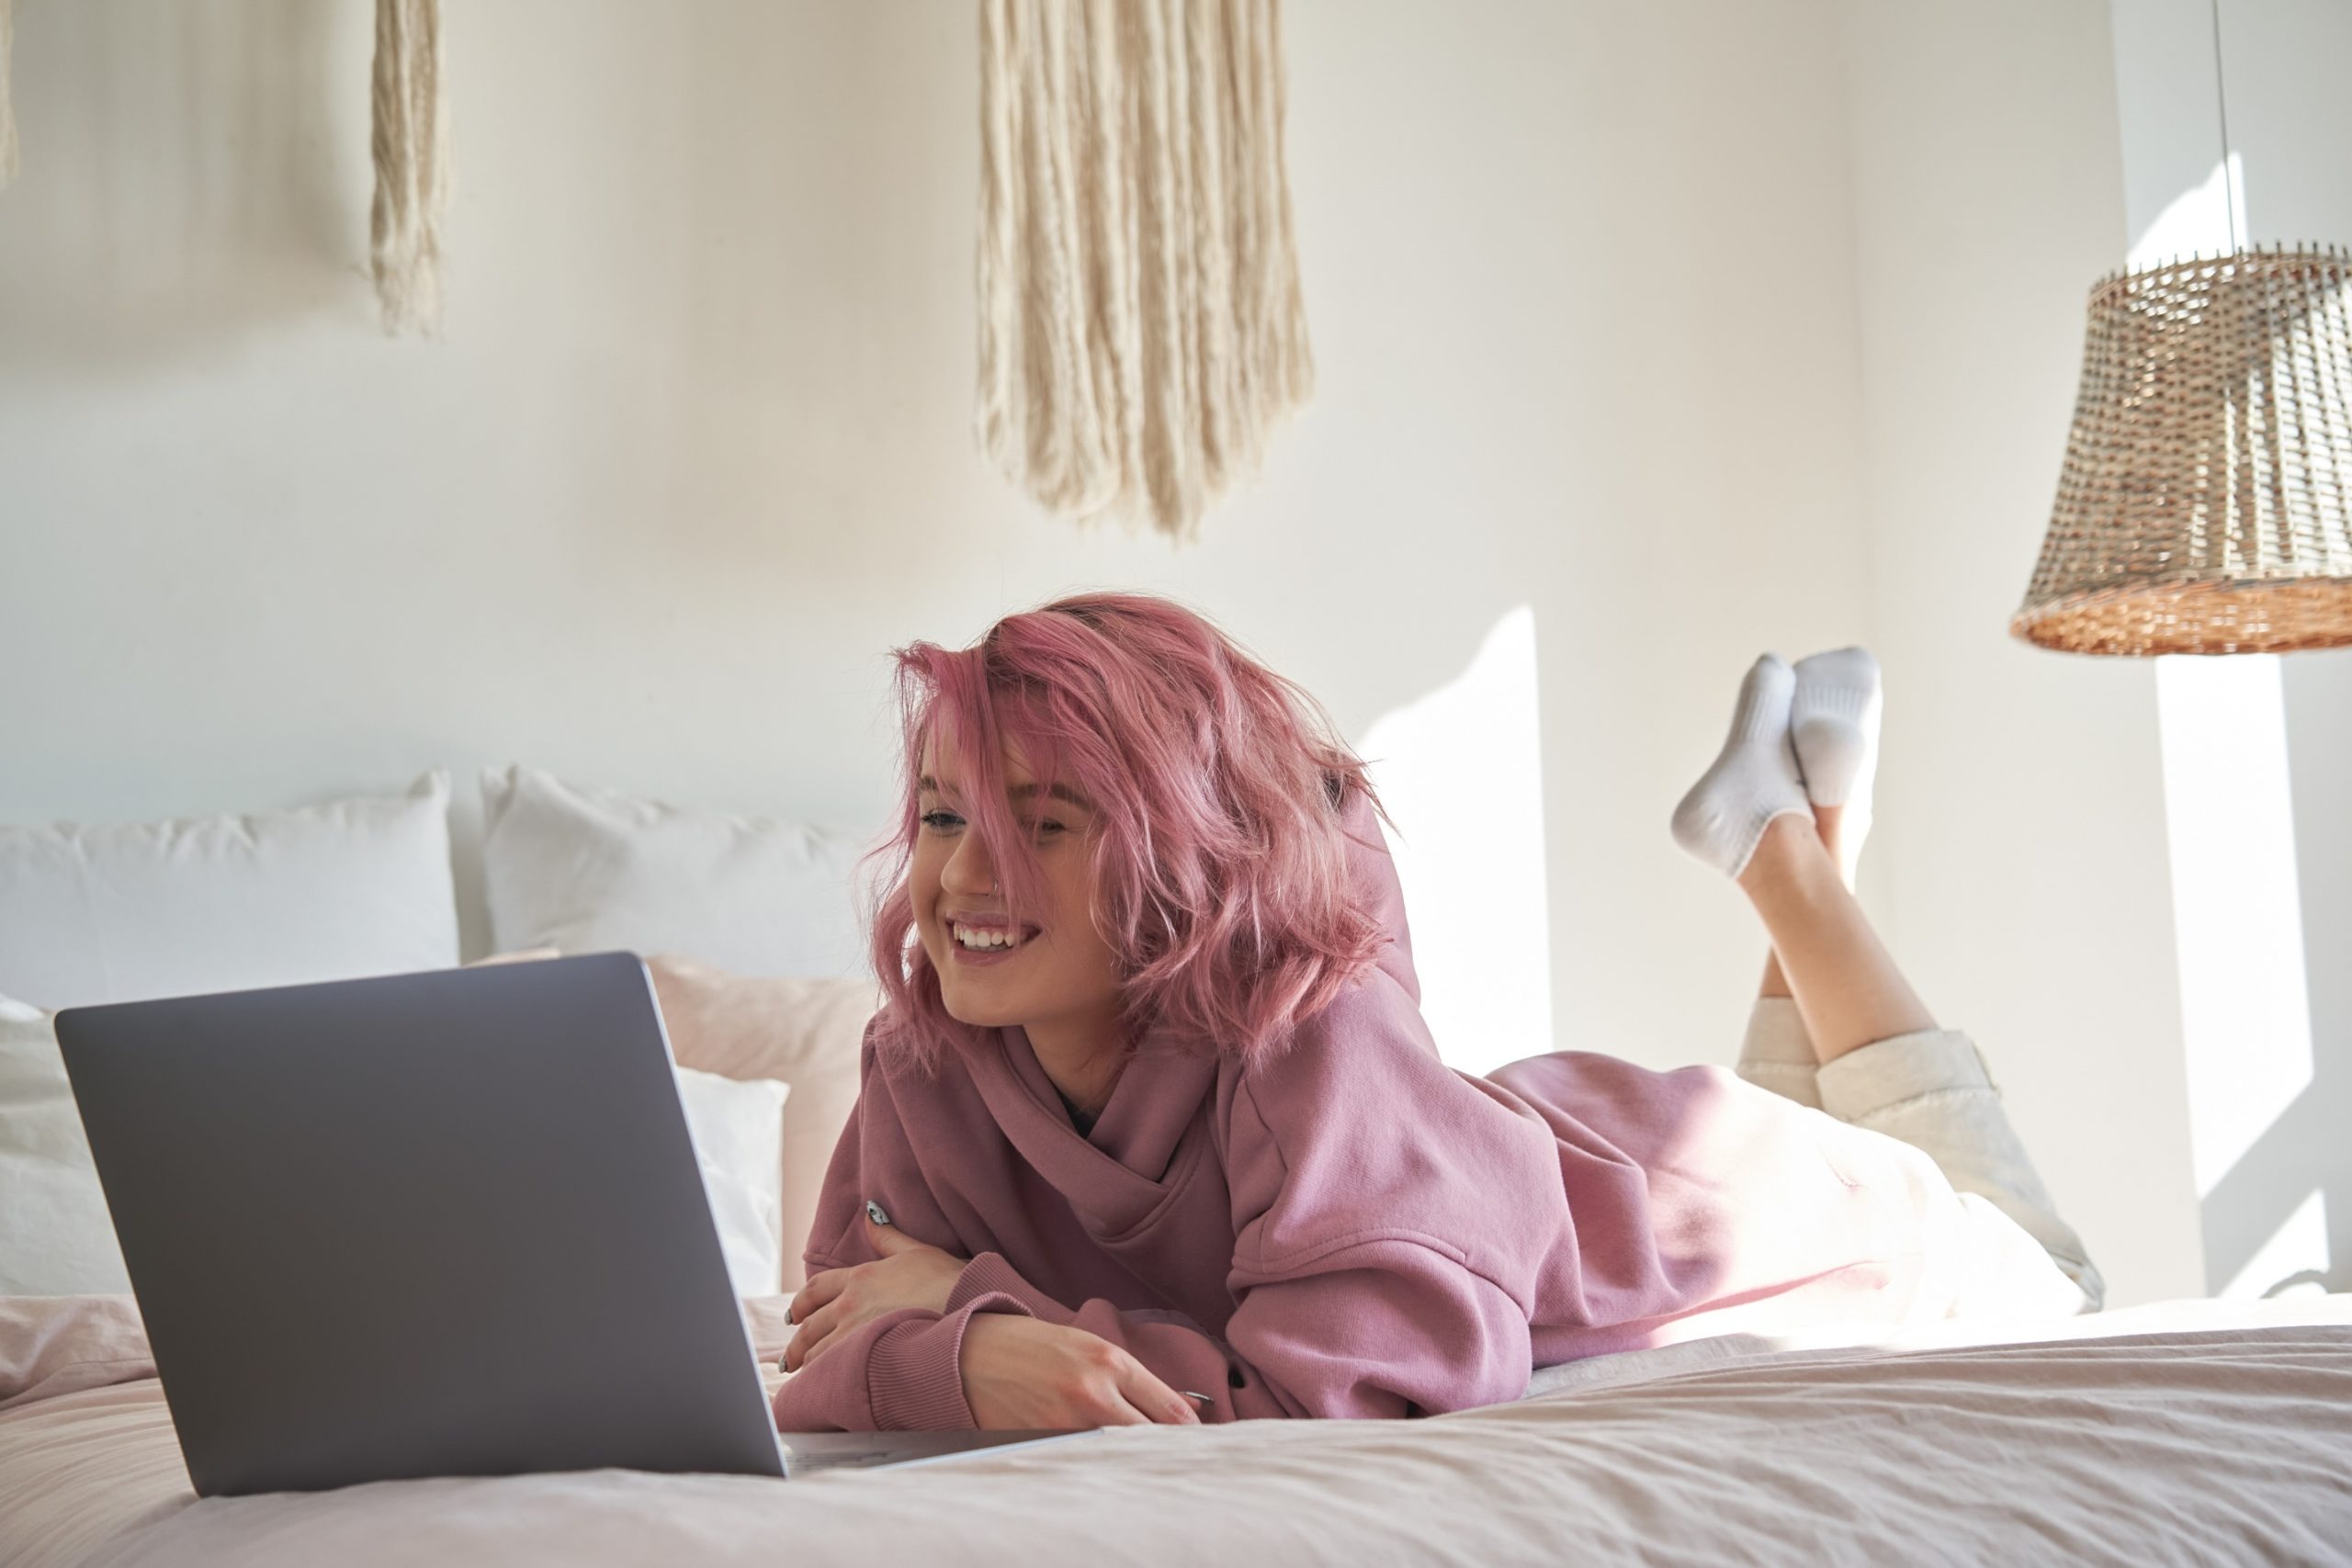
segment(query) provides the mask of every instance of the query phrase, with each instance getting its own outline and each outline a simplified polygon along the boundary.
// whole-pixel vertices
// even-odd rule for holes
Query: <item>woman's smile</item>
[[[952,917],[945,921],[950,933],[954,961],[959,964],[977,965],[1001,963],[1023,953],[1041,932],[1040,928],[1028,924],[1016,932],[1002,921],[970,923]]]

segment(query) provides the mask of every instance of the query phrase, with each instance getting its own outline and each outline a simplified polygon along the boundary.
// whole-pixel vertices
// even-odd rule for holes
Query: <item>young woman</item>
[[[1730,1331],[2096,1307],[2099,1278],[2041,1189],[1972,1044],[1936,1026],[1870,929],[1848,886],[1875,759],[1877,671],[1859,649],[1748,671],[1725,750],[1674,813],[1676,838],[1732,877],[1761,915],[1773,950],[1740,1066],[1654,1073],[1600,1055],[1556,1052],[1476,1077],[1443,1066],[1420,1016],[1402,901],[1363,772],[1307,697],[1179,604],[1099,593],[1008,617],[960,652],[921,642],[899,653],[907,778],[901,829],[872,940],[887,1003],[867,1028],[859,1104],[829,1167],[775,1411],[783,1430],[1068,1427],[1271,1416],[1406,1416],[1512,1399],[1549,1363]]]

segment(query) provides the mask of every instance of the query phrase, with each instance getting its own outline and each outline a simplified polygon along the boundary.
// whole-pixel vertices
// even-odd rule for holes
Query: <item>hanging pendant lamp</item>
[[[2111,655],[2278,651],[2352,645],[2352,253],[2333,247],[2245,251],[2114,275],[2093,289],[2080,390],[2050,527],[2026,600],[2010,623],[2012,634],[2049,649]]]
[[[2231,253],[2116,273],[2093,288],[2078,399],[2049,530],[2026,599],[2008,625],[2013,635],[2046,648],[2096,654],[2139,656],[2284,651],[2352,645],[2352,254],[2339,247],[2245,248],[2232,176],[2219,0],[2211,0],[2217,105]]]

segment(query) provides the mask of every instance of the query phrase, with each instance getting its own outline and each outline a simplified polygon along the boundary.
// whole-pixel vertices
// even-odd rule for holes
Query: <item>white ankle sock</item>
[[[1768,822],[1788,813],[1811,814],[1790,737],[1789,725],[1795,683],[1792,669],[1775,654],[1759,657],[1743,681],[1730,732],[1723,751],[1676,807],[1672,819],[1673,837],[1691,855],[1736,878],[1747,868]]]
[[[1873,657],[1862,648],[1847,648],[1806,657],[1795,665],[1791,719],[1792,739],[1808,797],[1814,805],[1849,807],[1852,816],[1867,818],[1877,763],[1883,702],[1879,668]]]

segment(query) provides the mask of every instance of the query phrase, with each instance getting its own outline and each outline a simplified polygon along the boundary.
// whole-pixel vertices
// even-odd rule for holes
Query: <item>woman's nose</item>
[[[951,893],[984,897],[994,886],[994,874],[992,863],[978,834],[967,827],[942,873],[942,885]]]

